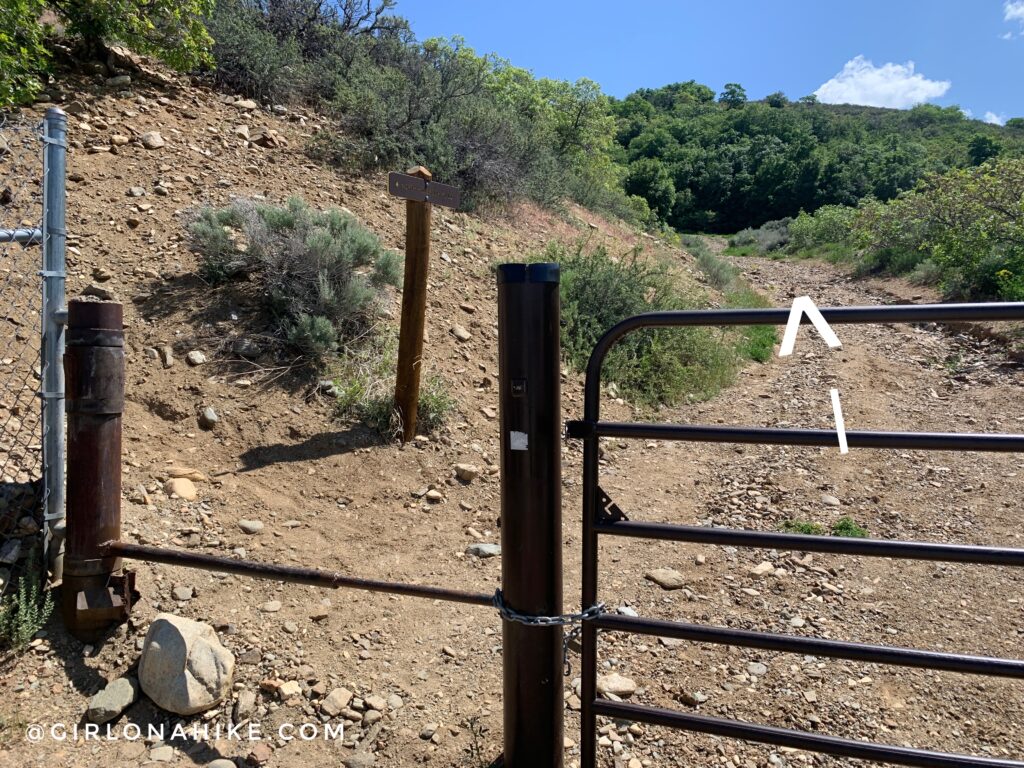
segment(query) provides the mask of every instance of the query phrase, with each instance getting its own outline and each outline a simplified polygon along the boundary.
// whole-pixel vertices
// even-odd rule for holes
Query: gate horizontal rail
[[[851,537],[821,536],[701,526],[688,526],[672,524],[624,520],[620,521],[602,521],[595,523],[596,533],[626,537],[716,545],[862,556],[1006,566],[1024,567],[1024,549],[994,547],[975,545],[957,545],[927,542],[871,539]]]
[[[965,655],[822,639],[818,638],[779,634],[606,614],[594,619],[592,623],[597,629],[679,639],[697,642],[828,657],[890,665],[923,668],[961,673],[1024,679],[1024,660],[1013,660],[991,657]]]
[[[123,557],[131,559],[267,579],[332,588],[349,588],[492,607],[494,603],[494,594],[475,593],[430,586],[389,582],[351,577],[337,572],[305,567],[291,566],[141,545],[118,541],[110,541],[99,546],[102,557]]]
[[[746,723],[734,720],[684,713],[657,707],[645,707],[622,702],[599,700],[594,703],[594,713],[617,719],[628,720],[780,746],[843,757],[926,768],[1021,768],[1024,763],[1012,760],[962,755],[866,742],[781,728]]]
[[[605,438],[837,447],[839,433],[829,430],[600,422],[600,373],[606,353],[622,336],[640,329],[706,326],[783,325],[789,320],[789,308],[646,313],[626,319],[605,333],[592,351],[586,371],[583,420],[568,422],[566,434],[583,440],[583,606],[598,604],[598,535],[606,535],[718,545],[1018,567],[1024,566],[1024,549],[983,546],[834,537],[634,521],[614,509],[606,512],[599,480],[598,439]],[[1005,768],[1024,768],[1024,761],[950,754],[907,747],[883,745],[597,698],[596,688],[598,631],[628,632],[707,643],[969,674],[1024,679],[1024,661],[874,645],[632,617],[602,615],[582,622],[581,766],[596,766],[596,721],[597,715],[851,758],[931,768],[982,766]],[[1024,320],[1024,303],[987,303],[821,308],[821,315],[831,324],[1005,321]],[[960,451],[1024,452],[1024,435],[846,431],[848,448]]]

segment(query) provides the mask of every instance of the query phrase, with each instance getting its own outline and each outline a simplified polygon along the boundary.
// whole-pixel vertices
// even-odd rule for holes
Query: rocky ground
[[[387,196],[382,179],[350,179],[311,163],[301,149],[318,124],[313,116],[268,110],[200,89],[94,84],[66,95],[71,118],[69,295],[84,293],[123,300],[129,342],[123,483],[125,540],[344,571],[357,576],[493,591],[500,580],[500,558],[466,554],[471,544],[499,541],[494,263],[517,259],[549,240],[588,236],[624,250],[636,236],[578,210],[558,217],[528,208],[490,220],[449,212],[435,214],[428,330],[429,366],[446,377],[460,409],[446,435],[404,447],[375,441],[363,428],[334,421],[331,401],[267,348],[257,307],[244,293],[215,293],[197,278],[182,224],[197,206],[255,193],[277,201],[297,192],[318,206],[346,206],[393,248],[402,245],[403,204]],[[268,765],[486,766],[501,750],[500,622],[494,610],[359,592],[334,591],[135,563],[143,602],[108,641],[87,647],[67,638],[54,620],[28,653],[2,670],[0,763],[54,766],[203,765],[222,758]],[[1005,569],[607,540],[601,548],[602,598],[614,609],[653,617],[943,650],[1019,657],[1024,625],[1020,575]],[[1018,509],[1024,482],[1015,456],[669,444],[605,442],[601,485],[633,519],[774,529],[790,518],[828,525],[847,515],[879,537],[1022,545]],[[996,756],[1024,756],[1019,683],[613,635],[601,638],[601,675],[617,675],[633,701],[839,735]],[[716,399],[660,415],[666,421],[831,428],[830,386],[840,390],[848,428],[1024,432],[1020,394],[1024,371],[993,342],[935,327],[861,326],[837,328],[844,347],[833,352],[805,330],[793,357],[744,369],[735,387]],[[27,725],[82,722],[90,698],[118,677],[134,677],[147,626],[162,611],[210,623],[236,660],[231,695],[198,717],[175,718],[123,685],[107,695],[132,703],[114,726],[182,723],[185,732],[167,740],[25,740]],[[649,768],[681,765],[765,766],[846,764],[801,753],[621,723],[602,723],[602,764]],[[828,266],[747,259],[737,262],[752,283],[782,306],[805,292],[821,305],[889,303],[895,286],[852,281]],[[580,446],[566,440],[564,533],[567,609],[579,604]],[[279,739],[279,725],[346,723],[344,743]],[[566,763],[578,762],[577,681],[566,678]],[[267,737],[258,743],[216,737],[215,727],[253,723]],[[580,381],[567,374],[563,406],[566,419],[581,415]],[[664,589],[648,577],[656,568],[673,571],[680,588]],[[628,407],[609,399],[606,413],[629,419]],[[456,464],[474,465],[474,472],[457,477]]]

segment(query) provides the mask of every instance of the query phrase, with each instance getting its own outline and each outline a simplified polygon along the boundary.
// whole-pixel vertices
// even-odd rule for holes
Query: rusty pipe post
[[[125,617],[131,601],[121,571],[121,558],[102,555],[101,544],[120,538],[121,446],[125,362],[122,305],[112,302],[74,300],[69,303],[64,369],[66,382],[67,437],[66,542],[61,601],[62,617],[69,632],[83,642],[92,642]]]
[[[501,486],[502,589],[506,605],[522,615],[551,616],[562,614],[561,448],[559,266],[555,264],[505,264],[498,267],[499,386]],[[507,620],[503,621],[504,759],[506,768],[563,768],[563,628],[559,626],[534,626]]]

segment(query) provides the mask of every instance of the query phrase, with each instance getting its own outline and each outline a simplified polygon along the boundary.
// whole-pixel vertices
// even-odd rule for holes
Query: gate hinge
[[[602,488],[598,485],[598,501],[599,505],[598,514],[598,522],[604,523],[626,521],[629,519],[626,515]]]

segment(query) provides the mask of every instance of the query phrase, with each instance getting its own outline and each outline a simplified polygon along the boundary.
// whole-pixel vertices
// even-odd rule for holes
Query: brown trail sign
[[[395,395],[395,403],[400,415],[403,433],[403,443],[415,438],[425,322],[427,277],[429,269],[431,219],[432,204],[455,208],[460,204],[460,192],[457,188],[431,181],[432,175],[426,168],[419,166],[409,170],[407,174],[390,172],[388,188],[391,194],[407,200],[407,228],[401,320]]]

